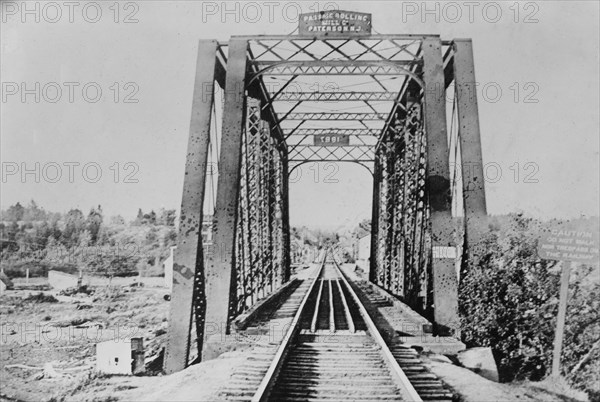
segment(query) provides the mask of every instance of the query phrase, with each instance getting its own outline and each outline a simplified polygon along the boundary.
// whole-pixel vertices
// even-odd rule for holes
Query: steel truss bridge
[[[454,334],[458,327],[458,292],[457,267],[470,251],[468,245],[477,239],[477,221],[486,215],[484,180],[471,39],[442,40],[438,35],[350,35],[346,37],[324,38],[296,36],[234,36],[225,44],[212,39],[199,42],[178,241],[174,259],[173,286],[165,364],[166,373],[179,371],[194,361],[215,357],[207,346],[209,332],[228,333],[231,321],[251,308],[260,299],[282,287],[290,278],[290,235],[288,197],[288,176],[293,169],[307,162],[348,162],[363,165],[373,175],[373,195],[370,280],[434,321],[437,334]],[[211,246],[202,244],[203,211],[214,211]],[[314,135],[349,136],[348,145],[315,145]]]

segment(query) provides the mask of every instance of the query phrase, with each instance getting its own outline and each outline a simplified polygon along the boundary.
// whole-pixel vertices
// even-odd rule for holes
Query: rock
[[[4,288],[4,289],[9,290],[13,290],[14,288],[14,284],[10,278],[3,272],[0,272],[0,281],[1,281]]]
[[[57,372],[54,368],[52,364],[53,363],[45,363],[43,369],[43,378],[45,379],[62,377],[62,375]]]
[[[434,355],[430,355],[429,357],[431,360],[439,362],[452,364],[452,361],[447,357],[443,355],[437,354],[432,354]]]
[[[462,351],[457,354],[457,358],[461,364],[465,367],[487,379],[492,381],[499,382],[498,370],[490,347],[478,347],[477,348],[473,348]]]

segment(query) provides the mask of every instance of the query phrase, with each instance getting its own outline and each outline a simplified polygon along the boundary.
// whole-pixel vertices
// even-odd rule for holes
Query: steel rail
[[[375,324],[371,318],[368,312],[358,297],[354,290],[350,285],[348,280],[335,259],[334,253],[332,251],[333,262],[349,292],[359,309],[359,311],[367,326],[370,335],[376,342],[380,348],[383,356],[392,374],[396,379],[398,384],[401,388],[402,396],[406,398],[410,401],[421,402],[423,401],[394,357],[388,346],[380,334]]]
[[[350,295],[358,307],[359,312],[367,327],[369,335],[375,342],[381,353],[380,354],[397,386],[401,397],[408,401],[422,402],[421,398],[398,364],[389,348],[381,336],[377,328],[366,309],[343,273],[332,252],[333,265],[339,274],[338,285],[342,294],[340,281],[343,281]],[[284,365],[288,352],[293,348],[293,343],[301,328],[300,322],[309,298],[313,291],[317,282],[321,282],[320,292],[323,287],[323,281],[320,277],[324,269],[329,251],[325,251],[321,265],[314,280],[304,298],[285,337],[259,387],[252,399],[253,402],[267,401],[274,386],[277,381],[279,373]],[[332,297],[332,284],[329,282],[330,302]]]
[[[318,320],[318,313],[320,305],[321,297],[323,289],[324,284],[324,280],[320,280],[319,290],[317,296],[317,297],[314,314],[313,315],[311,323],[311,332],[315,333],[316,329]]]
[[[337,286],[339,290],[340,294],[340,298],[341,298],[344,309],[345,316],[349,327],[349,331],[352,333],[356,332],[354,321],[351,314],[346,298],[343,292],[342,286],[339,280],[336,280]]]
[[[256,402],[266,401],[271,389],[274,385],[281,367],[285,361],[286,356],[293,345],[293,340],[301,328],[300,324],[302,316],[307,305],[307,302],[314,289],[315,285],[319,280],[324,268],[327,255],[325,251],[322,260],[321,265],[317,271],[315,277],[303,299],[292,321],[289,328],[278,349],[271,364],[251,401]]]
[[[332,284],[332,280],[328,280],[329,305],[329,330],[334,333],[336,329],[335,324],[335,312],[333,296]]]

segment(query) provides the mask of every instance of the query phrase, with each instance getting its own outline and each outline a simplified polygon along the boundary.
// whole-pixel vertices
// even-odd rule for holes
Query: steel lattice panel
[[[381,113],[346,113],[324,112],[320,113],[314,112],[308,112],[306,113],[291,113],[286,116],[286,120],[313,120],[320,121],[324,120],[327,121],[347,121],[352,120],[365,121],[385,121],[387,118],[387,114]]]
[[[401,65],[399,62],[394,63],[376,64],[372,62],[360,62],[354,61],[350,62],[342,61],[331,61],[325,65],[320,63],[312,65],[307,61],[302,62],[289,63],[278,65],[272,65],[268,62],[258,62],[254,64],[259,68],[268,68],[269,75],[328,75],[332,74],[339,75],[391,75],[404,74],[406,70]]]
[[[379,215],[375,244],[375,272],[373,277],[380,286],[401,297],[410,305],[419,309],[426,307],[430,302],[427,298],[430,258],[429,218],[425,191],[426,161],[425,147],[426,142],[421,113],[421,104],[413,103],[408,106],[408,115],[391,129],[388,136],[380,145],[376,154],[376,162],[380,180],[378,185]]]
[[[230,317],[235,317],[254,305],[258,299],[268,295],[281,284],[284,259],[284,236],[281,215],[283,208],[283,165],[281,156],[272,137],[267,123],[260,119],[260,102],[248,97],[246,124],[242,140],[242,150],[240,192],[236,233],[235,266],[230,307]]]
[[[326,161],[349,161],[372,162],[374,159],[374,147],[370,145],[361,145],[337,147],[332,146],[330,147],[308,146],[301,145],[294,148],[290,153],[290,161],[297,161],[315,160]]]

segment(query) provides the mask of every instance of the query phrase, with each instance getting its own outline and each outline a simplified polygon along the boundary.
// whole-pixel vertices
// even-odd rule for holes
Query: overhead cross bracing
[[[336,39],[322,39],[274,36],[264,37],[248,37],[248,81],[259,86],[263,95],[263,109],[272,111],[274,124],[284,137],[289,154],[290,167],[307,160],[318,161],[341,161],[358,162],[371,170],[375,152],[370,145],[375,145],[390,124],[389,118],[391,111],[402,110],[401,93],[406,90],[410,81],[419,83],[420,79],[417,73],[423,61],[419,58],[422,39],[429,36],[393,35],[373,35],[368,38]],[[317,134],[324,135],[349,135],[349,144],[343,147],[316,147],[312,145],[312,136]],[[228,45],[222,44],[224,56]],[[302,130],[313,130],[310,134]]]
[[[349,112],[342,113],[328,112],[306,112],[304,113],[292,113],[286,114],[285,120],[289,121],[293,120],[310,121],[330,120],[337,121],[346,121],[350,120],[363,121],[380,120],[385,121],[387,118],[387,114],[383,113],[371,113]],[[333,128],[319,128],[325,130],[330,130]],[[346,128],[343,130],[349,129],[353,129],[351,128]],[[292,135],[295,132],[291,131]]]
[[[258,62],[254,65],[258,67],[260,73],[268,72],[271,76],[280,75],[290,76],[297,75],[302,75],[306,76],[313,75],[326,75],[330,74],[343,75],[397,75],[400,73],[406,73],[402,66],[411,66],[413,62],[374,63],[371,61],[331,61],[325,64],[318,62],[283,62],[280,64],[272,64],[268,62]]]

